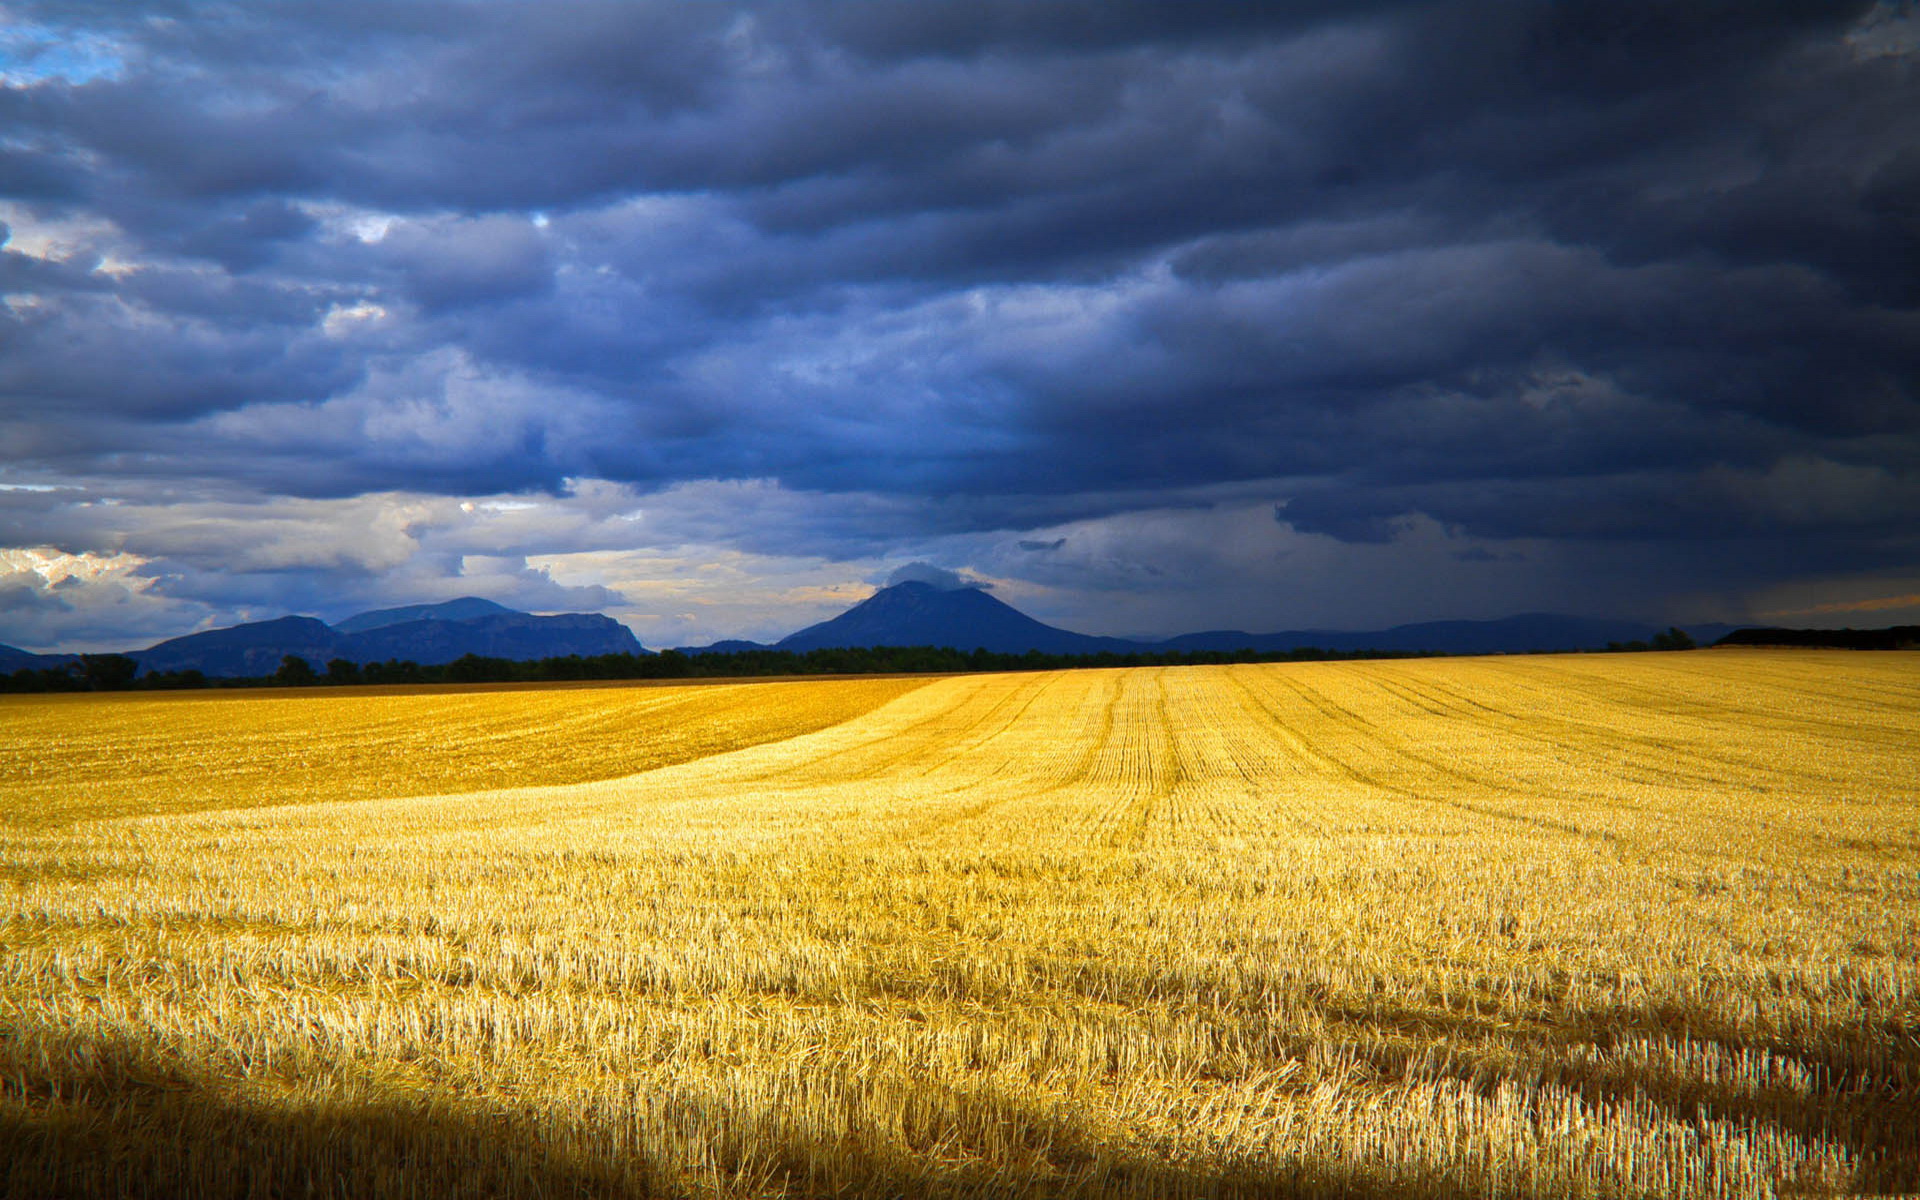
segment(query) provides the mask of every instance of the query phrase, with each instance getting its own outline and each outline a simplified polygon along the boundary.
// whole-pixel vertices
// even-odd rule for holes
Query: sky
[[[977,584],[1043,620],[1099,635],[1349,627],[1547,611],[1670,622],[1882,626],[1920,619],[1920,15],[1913,3],[1620,0],[1234,3],[1115,0],[631,0],[0,0],[0,642],[31,649],[128,649],[219,624],[482,595],[530,611],[607,611],[652,647],[778,636],[836,613],[915,562]]]

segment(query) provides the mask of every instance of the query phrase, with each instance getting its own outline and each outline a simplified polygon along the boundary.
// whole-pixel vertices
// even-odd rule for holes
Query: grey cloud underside
[[[71,4],[9,7],[11,12],[117,41],[122,66],[98,79],[0,89],[0,194],[67,239],[59,254],[0,253],[0,326],[0,453],[21,471],[231,483],[311,498],[393,489],[479,495],[599,476],[659,488],[684,479],[774,478],[794,489],[898,498],[885,524],[852,514],[818,540],[849,554],[895,537],[1043,526],[1213,484],[1277,479],[1293,526],[1366,542],[1415,512],[1483,536],[1655,539],[1736,534],[1760,548],[1806,539],[1862,567],[1899,559],[1920,473],[1920,91],[1892,9],[1864,4],[1143,4],[1067,0],[876,4]]]

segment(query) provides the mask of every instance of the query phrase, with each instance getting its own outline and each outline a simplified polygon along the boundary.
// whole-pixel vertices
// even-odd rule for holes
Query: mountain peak
[[[360,613],[336,623],[333,627],[340,632],[350,634],[422,620],[461,621],[502,614],[526,615],[490,600],[469,596],[436,603],[411,605]]]
[[[1049,626],[1019,612],[977,586],[947,587],[925,579],[909,578],[884,587],[840,615],[797,632],[777,643],[777,649],[803,651],[826,648],[930,645],[966,651],[980,648],[999,653],[1095,653],[1105,650],[1138,649],[1127,642],[1079,634]]]

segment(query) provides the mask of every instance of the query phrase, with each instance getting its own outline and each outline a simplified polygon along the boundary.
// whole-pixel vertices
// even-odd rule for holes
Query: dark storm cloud
[[[1820,3],[1155,4],[1092,0],[877,3],[48,3],[9,4],[9,20],[51,29],[98,60],[59,74],[0,69],[0,190],[15,237],[0,259],[0,446],[13,469],[339,498],[376,490],[482,494],[601,477],[654,488],[697,479],[773,479],[800,490],[888,497],[889,526],[822,515],[816,547],[1093,519],[1216,484],[1270,482],[1287,524],[1359,542],[1388,538],[1416,513],[1476,537],[1829,539],[1827,553],[1876,567],[1909,552],[1920,426],[1920,50],[1912,5]]]

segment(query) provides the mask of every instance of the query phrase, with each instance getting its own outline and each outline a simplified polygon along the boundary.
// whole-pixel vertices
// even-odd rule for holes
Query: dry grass
[[[859,679],[824,688],[812,684],[768,683],[657,687],[560,685],[538,691],[517,687],[403,687],[96,695],[0,696],[0,825],[42,827],[104,817],[459,792],[495,787],[564,784],[616,777],[819,730],[866,712],[924,683],[918,679]]]
[[[1712,1196],[1920,1189],[1920,655],[1716,652],[1062,673],[917,681],[878,709],[837,681],[757,692],[766,706],[867,710],[831,727],[598,783],[451,794],[441,758],[523,745],[529,762],[566,762],[571,744],[612,744],[599,715],[548,728],[590,693],[511,693],[502,708],[442,709],[420,755],[380,778],[408,798],[171,813],[202,764],[151,724],[141,770],[177,784],[139,818],[15,824],[0,853],[0,1191],[12,1194],[1010,1195]],[[98,704],[0,710],[8,742],[26,719],[47,740],[31,792],[8,766],[11,794],[58,806],[61,771],[114,743]],[[350,711],[287,733],[275,753],[341,756],[387,727]]]

